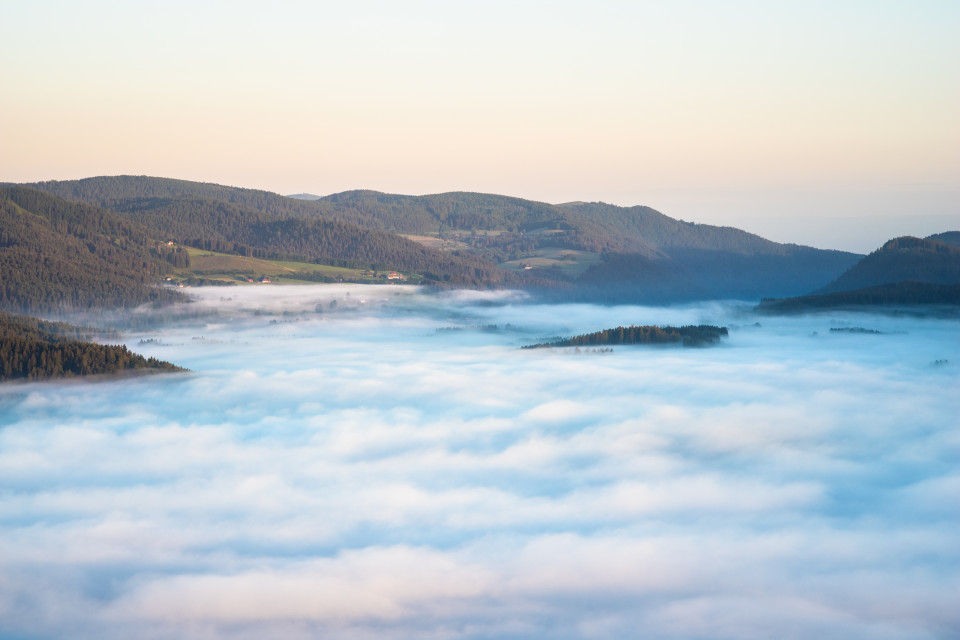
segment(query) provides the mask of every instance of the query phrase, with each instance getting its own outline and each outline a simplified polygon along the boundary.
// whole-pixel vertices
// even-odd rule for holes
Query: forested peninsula
[[[0,381],[18,380],[43,380],[95,374],[116,374],[137,371],[155,371],[182,372],[186,370],[171,363],[135,354],[122,345],[107,345],[91,342],[87,339],[95,330],[57,322],[51,322],[0,312]]]
[[[955,307],[960,304],[960,284],[941,284],[925,282],[905,281],[852,290],[779,299],[764,299],[754,308],[756,312],[767,314],[794,314],[841,309],[856,309],[860,308],[872,310],[901,307]]]
[[[670,326],[632,325],[627,327],[620,326],[592,333],[579,335],[571,338],[550,342],[524,346],[524,349],[559,347],[603,347],[621,345],[667,344],[681,344],[686,347],[697,347],[717,344],[721,338],[728,335],[728,328],[709,325],[693,325],[677,327]]]

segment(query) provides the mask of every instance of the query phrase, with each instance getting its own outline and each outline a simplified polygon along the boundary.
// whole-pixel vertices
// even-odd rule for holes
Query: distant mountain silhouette
[[[319,200],[323,197],[318,195],[307,193],[301,193],[297,194],[291,194],[286,196],[286,197],[295,199],[311,201]]]
[[[826,286],[814,292],[818,294],[853,290],[906,281],[913,281],[937,284],[960,284],[960,246],[948,241],[959,236],[960,232],[948,232],[925,239],[908,236],[895,238],[887,242],[879,249],[871,253]],[[945,237],[948,242],[938,238]]]
[[[679,221],[646,206],[622,207],[608,204],[577,202],[555,205],[496,195],[458,192],[424,196],[399,196],[370,191],[352,191],[325,197],[316,203],[327,215],[363,226],[414,234],[434,233],[455,235],[476,230],[498,234],[470,236],[477,253],[499,263],[551,247],[600,253],[601,260],[580,276],[569,278],[574,289],[564,289],[561,295],[590,300],[663,302],[716,297],[755,297],[804,293],[829,281],[861,258],[858,254],[776,243],[739,229]],[[540,276],[564,281],[564,274],[546,271]]]

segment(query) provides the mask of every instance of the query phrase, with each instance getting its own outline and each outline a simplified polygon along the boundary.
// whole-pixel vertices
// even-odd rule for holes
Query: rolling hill
[[[951,245],[960,247],[960,231],[950,231],[932,235],[927,237],[927,240],[934,240],[946,243]]]
[[[643,300],[657,302],[716,297],[756,297],[802,293],[823,285],[862,257],[851,253],[776,243],[735,228],[678,221],[646,206],[622,207],[601,203],[574,203],[552,205],[503,196],[469,193],[452,193],[424,196],[398,196],[369,191],[353,191],[325,197],[315,203],[326,215],[364,225],[410,234],[433,234],[465,240],[474,251],[496,262],[519,261],[540,255],[550,249],[566,249],[600,254],[600,260],[575,278],[549,268],[536,273],[542,278],[570,282],[573,286],[557,294],[591,300]]]
[[[118,176],[38,183],[30,186],[64,197],[99,205],[130,216],[154,231],[211,249],[269,257],[297,257],[339,265],[388,267],[427,273],[429,279],[458,286],[521,286],[583,299],[618,301],[669,301],[715,297],[793,296],[824,286],[854,264],[861,255],[776,243],[738,229],[678,221],[648,207],[622,207],[601,203],[571,203],[556,205],[497,195],[459,192],[424,196],[401,196],[369,191],[350,191],[313,200],[297,199],[263,191],[143,176]],[[572,265],[553,259],[559,251],[568,251]]]
[[[30,186],[59,196],[105,207],[134,221],[161,237],[200,248],[262,258],[307,260],[329,265],[377,269],[394,269],[421,274],[426,281],[447,286],[480,287],[515,285],[518,278],[477,255],[452,253],[435,250],[394,234],[374,228],[362,228],[344,221],[320,216],[313,202],[289,198],[268,192],[162,178],[121,176],[35,183]]]
[[[112,211],[64,200],[46,193],[21,187],[0,188],[0,308],[17,312],[48,312],[110,307],[130,307],[152,302],[161,303],[179,299],[178,293],[155,287],[158,277],[173,267],[164,258],[169,256],[146,230]]]
[[[960,239],[960,232],[944,232],[924,239],[908,236],[891,239],[880,248],[865,257],[828,285],[807,295],[763,300],[756,310],[767,313],[796,313],[840,308],[851,309],[873,307],[923,307],[949,305],[955,307],[960,304],[960,245],[954,242]]]
[[[925,239],[906,236],[891,239],[880,248],[865,257],[830,283],[814,293],[832,293],[907,281],[913,281],[947,285],[960,283],[960,246],[939,240],[936,235]],[[940,235],[950,238],[950,232]]]

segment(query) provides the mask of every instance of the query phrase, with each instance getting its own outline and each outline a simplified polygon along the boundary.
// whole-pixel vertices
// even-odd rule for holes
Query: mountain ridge
[[[69,201],[38,191],[21,187],[0,187],[0,272],[3,276],[0,286],[0,307],[6,310],[20,312],[73,310],[107,307],[126,307],[155,302],[162,303],[180,299],[176,292],[159,289],[155,285],[160,276],[172,266],[168,260],[174,256],[142,227],[109,210]]]
[[[960,283],[960,246],[939,240],[934,236],[919,238],[911,236],[901,236],[890,240],[863,258],[833,281],[812,293],[823,294],[860,289],[906,281],[913,281],[944,285]],[[939,235],[951,237],[951,231]]]
[[[861,255],[774,242],[737,228],[678,221],[648,206],[621,207],[602,203],[575,202],[556,205],[509,196],[459,191],[421,196],[396,195],[370,190],[351,190],[308,201],[259,190],[147,176],[103,176],[74,181],[50,181],[25,185],[120,212],[186,242],[200,240],[226,252],[256,251],[322,260],[385,264],[377,258],[362,254],[373,246],[394,248],[377,252],[397,262],[389,267],[428,271],[432,281],[453,286],[516,286],[584,300],[669,302],[714,297],[751,297],[800,295],[825,285],[858,261]],[[338,252],[319,248],[332,236],[360,241],[336,241],[354,248]],[[187,219],[205,234],[189,233],[183,226]]]

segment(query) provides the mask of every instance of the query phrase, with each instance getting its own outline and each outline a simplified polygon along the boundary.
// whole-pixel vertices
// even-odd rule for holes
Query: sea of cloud
[[[0,637],[19,638],[747,638],[950,638],[960,636],[960,320],[837,313],[785,318],[755,316],[746,304],[718,303],[670,308],[535,304],[516,292],[427,294],[411,287],[325,286],[194,289],[197,300],[179,320],[126,335],[131,349],[188,367],[192,373],[0,387]],[[694,323],[728,325],[730,338],[713,348],[618,347],[611,353],[519,349],[521,345],[622,325]],[[830,331],[854,326],[881,334]]]

